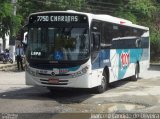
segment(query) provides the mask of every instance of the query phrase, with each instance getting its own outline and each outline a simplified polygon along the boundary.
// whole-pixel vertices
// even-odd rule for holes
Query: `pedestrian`
[[[19,72],[20,70],[20,64],[21,66],[21,70],[24,70],[22,61],[24,56],[24,51],[22,46],[21,45],[17,45],[16,49],[16,53],[17,67]]]

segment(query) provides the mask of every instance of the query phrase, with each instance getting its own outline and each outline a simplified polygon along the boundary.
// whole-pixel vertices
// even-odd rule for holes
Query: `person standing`
[[[2,46],[0,42],[0,52],[1,54],[2,52],[2,47],[1,46]]]
[[[20,69],[20,64],[21,66],[21,70],[24,70],[22,60],[24,56],[24,51],[21,45],[17,45],[16,49],[16,53],[17,67],[19,71]]]

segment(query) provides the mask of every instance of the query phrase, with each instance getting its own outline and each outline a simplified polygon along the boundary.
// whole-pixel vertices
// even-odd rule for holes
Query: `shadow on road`
[[[0,94],[0,98],[3,99],[16,99],[20,100],[23,99],[36,100],[40,100],[55,101],[62,104],[67,104],[80,103],[86,100],[95,95],[94,90],[92,89],[76,89],[70,88],[56,89],[54,93],[54,91],[50,92],[49,90],[44,87],[26,87],[19,89],[13,88],[13,90],[8,91],[1,93]],[[111,90],[126,84],[126,83],[130,82],[129,79],[125,79],[127,80],[119,81],[112,83],[111,84],[105,93],[108,91],[112,91]]]
[[[46,88],[42,87],[26,87],[28,88],[16,89],[11,90],[13,91],[8,91],[1,93],[0,94],[0,98],[3,99],[19,99],[17,100],[23,99],[40,100],[56,101],[56,102],[64,104],[77,103],[83,102],[84,101],[93,96],[92,91],[90,91],[86,89],[69,89],[55,90],[55,92],[49,92]]]
[[[117,87],[120,87],[130,82],[134,82],[136,81],[132,81],[131,78],[127,78],[125,79],[116,81],[112,83],[110,83],[109,88],[109,90],[113,89]],[[138,80],[140,80],[142,78],[140,77]]]
[[[1,93],[0,94],[0,98],[3,99],[16,99],[20,100],[23,99],[36,100],[40,100],[55,101],[62,104],[80,103],[86,100],[95,95],[96,95],[93,89],[77,89],[69,88],[55,89],[55,91],[50,92],[47,88],[43,87],[26,87],[19,89],[20,88],[16,88],[12,87],[11,90]],[[107,93],[107,91],[112,91],[112,89],[114,89],[118,87],[120,87],[132,81],[128,77],[127,79],[115,82],[110,84],[109,87],[105,93]]]

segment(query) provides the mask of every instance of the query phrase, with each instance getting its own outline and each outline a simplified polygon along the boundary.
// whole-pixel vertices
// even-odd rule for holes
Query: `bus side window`
[[[101,47],[102,49],[109,48],[110,48],[112,39],[112,30],[113,32],[112,28],[112,24],[110,23],[103,22],[102,27],[102,31],[100,32],[102,32],[101,36],[102,34],[101,39]]]
[[[92,33],[92,41],[93,39],[92,43],[93,41],[92,50],[97,50],[95,51],[99,50],[100,46],[100,34],[98,33]]]

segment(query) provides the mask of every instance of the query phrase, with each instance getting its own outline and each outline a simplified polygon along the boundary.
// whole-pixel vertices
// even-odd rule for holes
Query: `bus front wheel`
[[[97,88],[96,86],[96,93],[102,93],[106,91],[107,87],[107,82],[105,81],[107,81],[105,77],[106,76],[103,76],[101,82],[101,86],[100,84]]]

